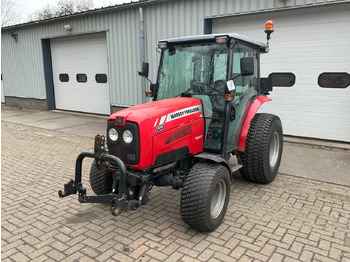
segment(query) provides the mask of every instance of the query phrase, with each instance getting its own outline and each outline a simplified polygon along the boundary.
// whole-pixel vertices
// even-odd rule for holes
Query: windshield
[[[214,82],[221,80],[226,80],[228,55],[229,49],[225,43],[220,44],[214,43],[210,44],[204,42],[203,44],[179,45],[174,45],[163,51],[162,59],[160,65],[158,77],[157,81],[159,86],[157,96],[157,100],[176,97],[181,95],[181,93],[186,92],[193,94],[206,94],[210,92],[211,86]]]

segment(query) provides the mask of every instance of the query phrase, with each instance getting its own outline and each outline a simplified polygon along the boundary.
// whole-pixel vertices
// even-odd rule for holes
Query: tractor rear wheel
[[[224,166],[214,163],[197,162],[193,167],[187,176],[182,190],[181,199],[181,214],[184,221],[192,228],[200,231],[209,232],[215,230],[221,223],[225,215],[229,201],[230,191],[230,175],[228,169]]]
[[[240,170],[241,175],[247,180],[257,183],[266,184],[272,182],[275,178],[280,165],[283,147],[283,132],[280,118],[275,115],[262,113],[263,114],[256,114],[254,118],[252,119],[246,142],[245,151],[240,153],[240,156],[243,163],[243,167]]]
[[[96,166],[94,161],[91,166],[90,173],[90,184],[93,191],[96,195],[100,195],[107,194],[111,193],[113,180],[111,173],[106,171],[107,170],[98,170]]]

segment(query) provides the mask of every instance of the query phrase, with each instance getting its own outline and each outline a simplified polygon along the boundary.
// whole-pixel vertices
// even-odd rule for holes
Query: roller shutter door
[[[293,72],[296,76],[296,85],[289,88],[276,86],[270,96],[274,100],[263,105],[259,112],[268,112],[278,115],[282,120],[285,134],[297,136],[309,137],[350,142],[350,87],[343,89],[322,88],[318,86],[317,81],[319,75],[324,72],[350,72],[350,3],[298,9],[224,18],[213,19],[213,33],[234,32],[265,42],[264,24],[267,20],[272,19],[275,25],[275,30],[270,41],[270,53],[261,56],[261,76],[265,77],[272,72]]]
[[[109,86],[108,81],[107,51],[106,42],[106,33],[100,33],[98,34],[93,34],[52,39],[51,44],[52,63],[53,71],[55,100],[56,108],[59,109],[83,112],[103,114],[110,114]]]

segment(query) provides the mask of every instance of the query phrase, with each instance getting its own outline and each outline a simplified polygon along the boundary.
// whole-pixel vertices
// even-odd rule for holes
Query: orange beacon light
[[[268,20],[266,23],[265,28],[265,32],[267,35],[267,40],[271,39],[270,38],[271,33],[274,32],[273,22],[272,20]]]
[[[274,29],[273,24],[274,24],[272,20],[268,20],[265,25],[265,32],[267,35],[267,43],[265,47],[265,52],[268,53],[269,51],[269,42],[271,33],[275,32],[274,31]]]

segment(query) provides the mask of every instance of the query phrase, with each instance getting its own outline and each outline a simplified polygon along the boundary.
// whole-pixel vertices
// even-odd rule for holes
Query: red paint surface
[[[139,126],[140,136],[140,163],[132,166],[137,170],[147,168],[152,166],[158,154],[164,153],[182,147],[186,145],[189,146],[190,152],[194,154],[201,152],[203,150],[204,126],[203,109],[199,112],[194,113],[168,122],[164,122],[164,127],[162,130],[156,131],[156,127],[159,126],[162,117],[182,109],[194,106],[201,105],[200,99],[194,98],[182,98],[180,97],[151,102],[135,106],[116,112],[109,117],[108,121],[115,121],[116,117],[124,117],[124,121],[136,122]],[[165,146],[165,142],[168,137],[182,127],[189,124],[192,125],[192,133]],[[201,138],[195,139],[201,135]]]
[[[158,155],[175,150],[176,149],[181,148],[187,146],[189,147],[189,153],[195,154],[199,153],[203,151],[204,135],[204,118],[199,118],[199,119],[189,122],[184,125],[179,126],[170,130],[153,137],[153,156],[152,167],[155,162]],[[191,133],[176,140],[166,145],[166,140],[173,134],[178,130],[184,127],[191,125],[192,132]]]
[[[245,120],[242,129],[239,143],[239,147],[238,150],[243,152],[245,149],[246,141],[248,133],[250,126],[251,121],[254,117],[256,113],[262,104],[264,103],[272,100],[271,98],[264,96],[259,96],[254,100],[249,109]]]

